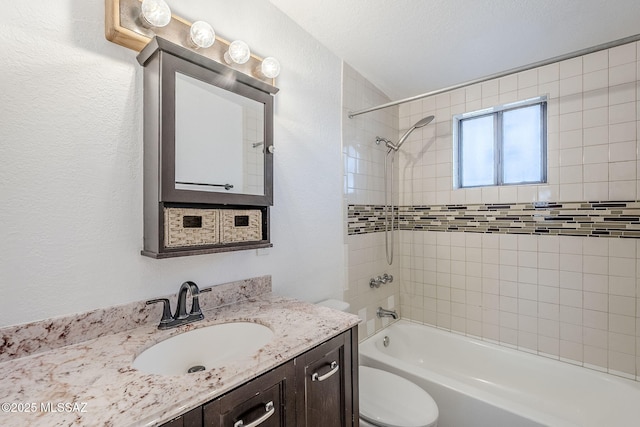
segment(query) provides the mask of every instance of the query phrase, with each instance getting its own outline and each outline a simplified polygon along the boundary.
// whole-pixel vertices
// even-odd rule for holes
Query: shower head
[[[425,117],[414,124],[413,128],[420,128],[427,125],[428,124],[434,119],[434,116],[432,115],[430,116]]]
[[[389,149],[389,153],[392,150],[397,151],[405,141],[408,137],[415,129],[423,127],[430,123],[435,117],[431,115],[421,119],[412,126],[400,139],[397,144],[393,144],[389,142],[386,144]]]

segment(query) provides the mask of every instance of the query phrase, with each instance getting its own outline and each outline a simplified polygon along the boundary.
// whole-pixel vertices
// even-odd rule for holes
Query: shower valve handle
[[[393,282],[393,276],[385,272],[382,276],[378,276],[374,278],[371,278],[369,284],[371,289],[372,288],[378,288],[383,284],[389,283]]]

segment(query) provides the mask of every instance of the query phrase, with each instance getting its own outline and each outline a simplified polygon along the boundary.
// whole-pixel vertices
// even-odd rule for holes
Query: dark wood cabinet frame
[[[155,258],[163,258],[248,249],[271,247],[269,228],[269,208],[273,203],[273,95],[279,90],[273,86],[156,36],[140,53],[137,58],[139,63],[144,66],[144,248],[141,254]],[[175,189],[175,84],[177,72],[256,101],[264,105],[264,195],[255,195]],[[174,206],[199,208],[242,209],[259,209],[262,213],[262,240],[259,241],[178,248],[164,248],[164,208]]]

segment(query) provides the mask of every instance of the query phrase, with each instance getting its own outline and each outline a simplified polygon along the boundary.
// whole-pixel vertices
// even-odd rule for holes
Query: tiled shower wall
[[[579,202],[576,206],[589,206],[586,202],[628,201],[630,206],[640,198],[640,166],[638,154],[638,129],[640,125],[640,43],[631,43],[453,91],[400,106],[400,130],[406,129],[425,115],[436,115],[435,123],[412,134],[400,156],[400,203],[407,210],[418,205],[438,210],[478,210],[477,206],[494,204],[525,205],[540,201],[567,206],[567,202]],[[545,234],[534,226],[524,231],[514,219],[511,231],[503,232],[479,229],[469,220],[470,230],[458,227],[429,231],[408,227],[401,231],[401,312],[403,317],[550,357],[640,380],[640,239],[618,237],[587,237]],[[548,95],[548,184],[534,185],[453,189],[452,146],[452,115],[541,95]],[[600,210],[587,208],[580,213],[586,217],[601,215]],[[626,219],[629,228],[637,227],[638,220]]]
[[[348,112],[357,110],[389,102],[389,98],[347,64],[343,64],[343,145],[345,210],[349,205],[360,204],[375,205],[379,206],[384,205],[384,173],[385,147],[376,145],[376,136],[392,139],[398,138],[398,107],[381,110],[349,119]],[[360,324],[359,337],[364,339],[387,324],[388,320],[381,321],[374,315],[378,306],[388,309],[399,309],[400,296],[399,291],[399,235],[396,235],[395,248],[396,260],[392,268],[386,263],[384,233],[353,235],[347,233],[346,221],[347,215],[345,211],[345,242],[347,245],[348,287],[344,292],[343,298],[351,304],[351,312],[360,316],[364,321]],[[369,288],[369,280],[385,273],[393,275],[395,280],[376,289]],[[396,178],[395,183],[396,203],[398,199],[398,186]]]

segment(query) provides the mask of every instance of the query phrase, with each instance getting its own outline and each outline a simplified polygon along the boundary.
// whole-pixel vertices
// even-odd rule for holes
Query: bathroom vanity
[[[333,338],[224,395],[185,413],[163,425],[167,427],[226,426],[238,426],[344,427],[357,425],[353,415],[358,413],[357,387],[352,386],[357,383],[357,339],[357,328],[353,328]]]
[[[163,311],[160,305],[147,306],[143,301],[71,316],[0,328],[0,401],[12,404],[16,411],[0,411],[0,425],[7,427],[67,425],[90,426],[114,425],[119,426],[257,426],[256,421],[264,418],[263,427],[284,426],[357,426],[358,401],[357,372],[357,316],[272,294],[270,276],[215,286],[199,295],[204,320],[166,330],[157,329]],[[274,337],[257,351],[203,371],[173,375],[151,374],[133,367],[134,360],[146,350],[161,342],[194,330],[235,322],[250,322],[269,327]],[[51,411],[60,403],[78,404],[78,411]],[[168,296],[174,308],[178,295]],[[223,341],[218,348],[225,350]]]

